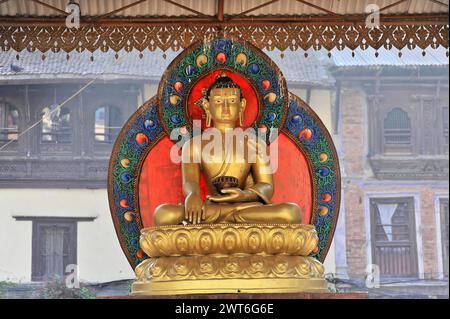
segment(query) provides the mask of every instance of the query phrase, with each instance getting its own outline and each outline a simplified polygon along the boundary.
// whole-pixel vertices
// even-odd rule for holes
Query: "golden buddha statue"
[[[240,87],[223,73],[209,89],[202,104],[206,115],[206,128],[202,134],[193,137],[183,145],[181,158],[182,166],[182,188],[186,197],[184,205],[164,204],[156,208],[154,215],[155,227],[141,229],[140,247],[149,257],[135,268],[136,279],[132,286],[132,295],[160,295],[226,293],[252,293],[327,292],[327,285],[323,277],[324,271],[323,265],[309,254],[318,246],[318,236],[314,226],[301,224],[301,211],[298,205],[293,203],[271,203],[274,187],[273,176],[266,143],[260,139],[245,135],[239,139],[237,134],[228,135],[240,129],[235,126],[238,120],[243,127],[244,112],[246,105]],[[205,202],[201,195],[201,174],[203,174],[208,192]],[[211,142],[205,136],[213,137]]]
[[[204,134],[208,134],[221,141],[207,141],[201,136],[196,136],[185,143],[182,150],[182,164],[183,192],[186,197],[184,205],[163,204],[156,209],[154,216],[155,224],[159,226],[185,224],[246,223],[289,224],[301,224],[301,214],[300,207],[294,203],[287,203],[271,204],[274,187],[273,176],[267,151],[267,145],[260,139],[256,141],[246,135],[240,139],[232,133],[236,128],[237,120],[243,127],[244,112],[246,105],[246,101],[239,86],[223,72],[210,87],[203,102],[203,107],[206,114],[206,129]],[[201,172],[204,175],[208,191],[206,202],[202,200],[200,189]],[[221,149],[217,152],[208,152],[206,148],[208,143],[220,142]],[[226,138],[226,134],[232,134],[232,140]],[[214,135],[209,131],[215,130]]]

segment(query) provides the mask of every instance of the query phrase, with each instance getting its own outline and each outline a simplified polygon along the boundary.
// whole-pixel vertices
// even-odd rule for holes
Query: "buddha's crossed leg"
[[[292,203],[268,204],[263,204],[259,202],[252,202],[228,204],[219,204],[206,202],[204,207],[205,211],[205,219],[200,222],[203,224],[226,223],[241,223],[280,224],[301,224],[301,211],[299,205]],[[173,225],[178,225],[185,221],[185,205],[163,204],[156,208],[154,216],[156,226]]]

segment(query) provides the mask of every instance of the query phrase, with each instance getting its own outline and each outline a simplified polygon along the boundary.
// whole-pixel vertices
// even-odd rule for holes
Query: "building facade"
[[[380,55],[380,59],[373,58],[373,64],[359,61],[347,63],[338,59],[332,71],[341,89],[339,103],[334,107],[338,115],[338,126],[341,149],[343,200],[341,208],[341,231],[345,233],[345,241],[336,249],[343,257],[338,263],[338,273],[351,278],[364,279],[369,275],[379,277],[382,283],[415,283],[425,280],[435,280],[448,287],[448,181],[449,177],[448,138],[449,125],[448,60],[436,61],[433,56],[426,58],[415,58],[416,62],[405,65],[396,57]]]

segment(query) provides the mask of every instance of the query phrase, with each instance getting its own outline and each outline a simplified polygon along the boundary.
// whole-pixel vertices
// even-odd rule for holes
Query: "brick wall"
[[[448,193],[448,188],[437,188],[432,186],[432,182],[428,185],[415,186],[410,182],[405,182],[405,186],[401,186],[402,182],[395,182],[395,186],[391,186],[385,181],[378,181],[373,178],[366,164],[367,146],[366,127],[365,118],[366,96],[364,91],[357,89],[346,89],[342,91],[341,110],[341,131],[342,147],[341,164],[342,170],[345,208],[346,228],[346,250],[348,273],[351,278],[360,278],[364,277],[367,261],[365,222],[365,196],[369,193],[379,193],[396,195],[400,197],[404,194],[416,194],[419,200],[420,224],[416,226],[422,237],[422,246],[423,269],[425,279],[438,279],[438,249],[437,245],[435,213],[435,194],[440,193]]]
[[[363,199],[363,191],[360,186],[364,172],[363,168],[364,150],[364,93],[358,90],[344,90],[342,94],[341,107],[341,113],[342,127],[341,135],[342,141],[342,150],[341,165],[343,168],[343,182],[346,220],[346,246],[348,271],[349,277],[362,277],[365,271],[366,262],[364,218]]]

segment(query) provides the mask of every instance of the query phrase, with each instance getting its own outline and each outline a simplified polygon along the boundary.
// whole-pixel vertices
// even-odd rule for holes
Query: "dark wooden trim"
[[[224,0],[218,0],[217,3],[217,20],[220,22],[224,21]]]
[[[80,22],[81,26],[93,26],[114,27],[129,26],[142,27],[168,25],[173,26],[188,26],[190,25],[211,27],[244,25],[247,26],[261,26],[274,25],[280,27],[284,25],[322,25],[326,26],[331,25],[366,25],[366,14],[338,16],[328,14],[326,15],[303,16],[295,15],[282,16],[278,15],[268,15],[252,16],[248,17],[224,16],[224,21],[217,20],[217,17],[201,16],[159,16],[137,17],[117,17],[100,19],[96,17],[82,17]],[[403,14],[395,15],[387,14],[379,16],[381,24],[396,25],[448,25],[449,13],[437,13],[435,14]],[[48,17],[44,16],[20,17],[0,16],[0,25],[47,26],[61,26],[65,27],[65,17]]]

